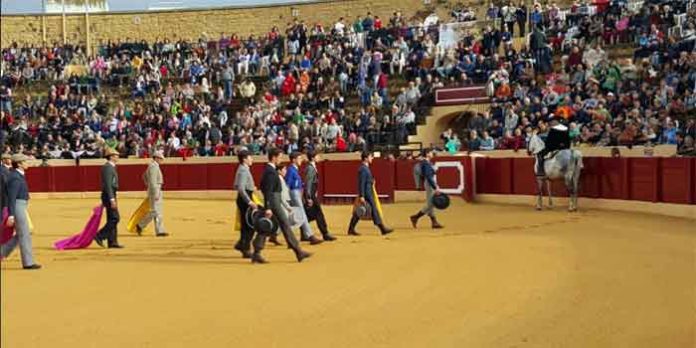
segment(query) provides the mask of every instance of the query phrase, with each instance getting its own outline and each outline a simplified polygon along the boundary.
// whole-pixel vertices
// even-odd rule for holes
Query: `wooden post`
[[[42,40],[43,44],[46,44],[46,6],[45,1],[47,0],[43,0],[41,1],[42,9],[41,16],[42,36]]]
[[[46,41],[46,14],[45,12],[41,14],[42,35],[42,41],[45,45]]]
[[[62,30],[63,40],[63,44],[66,44],[67,42],[66,22],[65,4],[65,0],[62,0]]]
[[[89,11],[87,1],[85,1],[85,22],[86,42],[86,53],[88,57],[91,55],[92,49],[91,47],[90,32]]]

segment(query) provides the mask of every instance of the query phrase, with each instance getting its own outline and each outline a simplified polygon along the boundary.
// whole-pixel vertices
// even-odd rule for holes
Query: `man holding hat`
[[[435,180],[435,170],[432,164],[432,160],[434,156],[434,153],[432,149],[428,148],[423,151],[423,158],[420,162],[420,177],[417,179],[419,183],[423,179],[426,193],[426,205],[416,214],[410,217],[410,221],[415,229],[418,221],[422,216],[427,215],[431,220],[431,225],[433,229],[439,229],[444,227],[436,220],[433,203],[433,197],[440,193],[439,188]]]
[[[147,187],[147,191],[150,207],[150,211],[140,220],[136,226],[136,232],[140,235],[145,227],[153,220],[155,221],[155,232],[157,237],[163,237],[168,236],[163,224],[162,214],[163,206],[163,199],[162,195],[163,177],[160,166],[164,159],[164,153],[160,150],[156,150],[152,156],[152,160],[143,176],[143,179]]]
[[[256,189],[253,177],[251,173],[251,167],[253,160],[250,153],[246,150],[243,150],[238,153],[238,158],[239,164],[235,175],[234,188],[237,192],[237,197],[236,202],[238,210],[237,217],[239,221],[240,231],[240,239],[235,245],[235,249],[242,253],[242,257],[248,259],[252,258],[251,245],[254,234],[254,227],[252,221],[246,221],[246,214],[249,209],[255,210],[261,208],[257,203],[259,201],[253,196]],[[269,209],[268,217],[273,216]]]
[[[7,176],[7,205],[9,213],[7,221],[7,227],[14,227],[16,234],[8,241],[0,247],[0,258],[6,258],[19,244],[22,264],[24,269],[32,270],[41,268],[41,266],[35,263],[33,259],[32,248],[32,243],[27,212],[29,197],[29,192],[25,174],[29,167],[28,158],[22,154],[16,154],[11,157],[11,161],[14,168]]]
[[[379,228],[382,235],[385,235],[393,232],[393,229],[386,227],[383,222],[381,214],[381,208],[374,184],[374,178],[369,167],[374,157],[372,153],[368,152],[363,152],[361,156],[362,163],[358,171],[358,202],[361,204],[366,204],[370,206],[371,216],[374,224]],[[360,234],[355,231],[355,228],[360,219],[356,209],[353,213],[351,220],[349,224],[348,235],[356,236]]]
[[[119,153],[110,147],[106,147],[105,154],[107,161],[102,167],[101,172],[101,184],[102,188],[101,197],[102,204],[107,212],[107,221],[105,225],[94,238],[96,243],[103,247],[103,241],[107,240],[108,244],[108,248],[124,248],[117,242],[117,226],[120,220],[120,217],[117,204],[118,176],[116,165],[119,158]]]
[[[302,250],[297,240],[292,231],[290,221],[286,210],[283,205],[282,192],[282,188],[283,184],[276,168],[279,166],[282,152],[276,148],[272,148],[268,150],[268,162],[263,173],[260,186],[264,196],[264,201],[266,208],[270,210],[273,216],[277,222],[289,246],[295,253],[298,262],[302,262],[302,260],[311,256],[311,254]],[[252,256],[252,262],[257,263],[266,263],[261,254],[265,241],[265,237],[263,233],[258,233],[254,241],[254,252]]]

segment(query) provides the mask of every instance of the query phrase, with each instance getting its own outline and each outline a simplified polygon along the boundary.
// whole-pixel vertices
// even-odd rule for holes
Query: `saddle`
[[[561,151],[561,149],[558,149],[551,151],[544,156],[544,158],[545,160],[553,158]]]

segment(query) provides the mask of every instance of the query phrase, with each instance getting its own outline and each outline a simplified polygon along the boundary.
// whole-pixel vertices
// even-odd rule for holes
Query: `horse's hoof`
[[[535,210],[540,211],[542,210],[542,207],[538,206],[537,207],[536,205]]]

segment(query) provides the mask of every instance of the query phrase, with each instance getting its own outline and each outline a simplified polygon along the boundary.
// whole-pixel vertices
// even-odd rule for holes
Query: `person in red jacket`
[[[294,92],[296,81],[292,73],[288,73],[284,81],[283,82],[281,90],[283,96],[287,96]]]
[[[347,150],[347,145],[345,140],[340,133],[339,135],[338,133],[336,140],[336,151],[339,152],[346,152]]]

